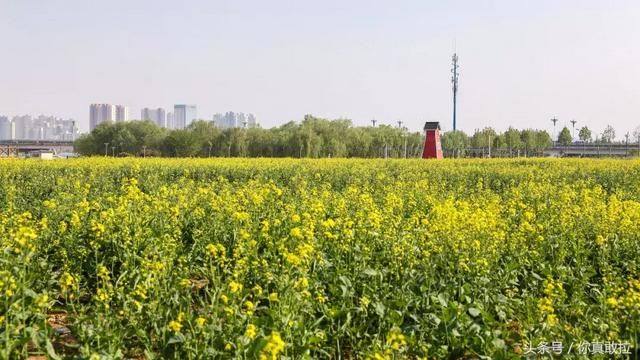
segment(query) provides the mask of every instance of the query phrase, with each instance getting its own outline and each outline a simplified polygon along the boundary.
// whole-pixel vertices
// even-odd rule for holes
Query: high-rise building
[[[179,129],[184,129],[188,127],[192,122],[196,120],[197,116],[196,106],[192,105],[176,104],[174,107],[174,128]]]
[[[16,131],[16,139],[21,140],[31,139],[31,135],[30,133],[32,128],[33,122],[32,116],[27,115],[22,116],[14,116],[13,121],[15,125]]]
[[[175,129],[175,126],[174,115],[172,112],[168,112],[167,114],[166,121],[166,128],[169,129]]]
[[[128,121],[129,119],[128,108],[125,106],[120,105],[116,105],[115,108],[115,112],[116,114],[115,119],[117,122],[121,122]]]
[[[253,128],[257,126],[257,124],[256,117],[252,114],[248,114],[247,119],[248,127]]]
[[[224,114],[217,113],[213,117],[213,121],[216,126],[223,129],[231,128],[244,127],[254,127],[257,125],[255,116],[252,114],[236,113],[232,112],[228,112]]]
[[[141,112],[141,120],[147,120],[151,121],[155,123],[160,127],[167,128],[167,119],[166,112],[163,108],[159,108],[155,109],[144,108]]]
[[[90,131],[92,131],[100,124],[107,121],[111,122],[116,120],[116,107],[112,105],[108,104],[91,104],[90,109]]]
[[[4,116],[0,116],[0,140],[11,140],[15,139],[15,125],[8,117]]]

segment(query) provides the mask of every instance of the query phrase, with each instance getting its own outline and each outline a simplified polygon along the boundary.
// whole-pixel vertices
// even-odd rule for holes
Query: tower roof
[[[439,123],[440,122],[426,122],[424,128],[424,130],[439,130],[441,129]]]

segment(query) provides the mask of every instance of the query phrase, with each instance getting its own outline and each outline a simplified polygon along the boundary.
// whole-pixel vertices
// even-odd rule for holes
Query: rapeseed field
[[[624,343],[636,349],[640,330],[640,161],[616,160],[359,160],[229,159],[193,160],[92,158],[52,162],[0,160],[0,359],[25,359],[29,357],[103,359],[199,359],[222,358],[272,359],[329,358],[372,359],[520,358],[542,343],[576,344],[594,341]]]

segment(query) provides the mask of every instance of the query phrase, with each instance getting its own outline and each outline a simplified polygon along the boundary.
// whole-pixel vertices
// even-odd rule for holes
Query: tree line
[[[417,157],[421,155],[423,143],[422,132],[410,132],[406,129],[385,125],[374,127],[354,127],[351,121],[346,119],[328,120],[307,115],[301,123],[289,122],[279,127],[264,129],[259,127],[219,129],[211,122],[199,120],[192,123],[186,129],[170,130],[162,128],[150,121],[135,121],[99,124],[91,133],[80,136],[74,143],[75,151],[83,155],[193,157],[360,157]]]
[[[150,121],[133,121],[101,124],[89,134],[84,134],[74,142],[75,151],[83,155],[190,157],[355,157],[368,158],[385,157],[396,158],[421,156],[424,138],[423,132],[410,132],[405,128],[386,125],[355,127],[349,119],[328,120],[308,115],[300,122],[289,122],[279,127],[264,129],[259,127],[219,129],[213,122],[198,120],[185,129],[170,130],[162,128]],[[553,146],[554,140],[547,131],[532,129],[519,130],[510,127],[507,131],[499,133],[492,127],[477,130],[471,135],[458,131],[442,132],[441,143],[445,157],[488,157],[541,156],[545,150]],[[556,140],[558,144],[569,145],[574,139],[569,129],[564,127]],[[609,126],[601,136],[597,136],[595,141],[609,143],[615,139],[614,129]],[[579,130],[578,138],[587,143],[592,140],[592,132],[586,126]]]

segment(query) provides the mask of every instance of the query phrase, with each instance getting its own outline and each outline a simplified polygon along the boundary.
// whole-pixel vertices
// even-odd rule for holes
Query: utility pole
[[[554,117],[551,120],[553,123],[554,128],[553,133],[554,131],[553,138],[553,142],[555,146],[557,139],[556,124],[558,121],[558,119]]]
[[[457,100],[458,82],[459,75],[458,70],[459,66],[458,65],[458,57],[456,53],[454,53],[452,59],[452,66],[453,66],[451,70],[452,74],[452,79],[453,101],[453,131],[456,131]]]
[[[400,135],[402,136],[402,127],[403,121],[399,120],[397,121],[398,125],[398,129],[399,129],[401,133]],[[400,151],[398,151],[398,157],[400,157]]]
[[[625,154],[627,158],[629,155],[629,142],[630,134],[628,131],[625,135],[626,140],[625,147]]]
[[[372,126],[373,127],[375,128],[377,120],[373,119],[371,120]]]
[[[108,155],[108,147],[109,143],[107,142],[108,143],[104,143],[105,147],[105,157],[109,156]]]
[[[408,131],[407,127],[405,127],[403,128],[404,138],[404,157],[406,160],[407,156],[407,143]]]
[[[570,122],[572,125],[572,139],[575,139],[575,124],[578,122],[575,120],[571,120]]]

